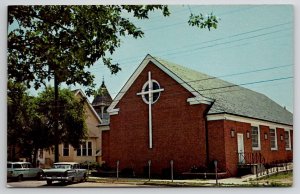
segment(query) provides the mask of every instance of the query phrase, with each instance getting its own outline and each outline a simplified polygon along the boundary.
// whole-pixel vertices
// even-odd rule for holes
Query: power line
[[[235,40],[224,42],[211,45],[195,48],[193,50],[189,49],[189,50],[180,51],[180,54],[182,53],[191,52],[191,51],[193,52],[207,48],[223,45],[229,44],[234,42],[238,42],[243,40],[247,40],[259,37],[264,36],[271,34],[278,33],[276,32],[281,32],[287,30],[287,29],[281,29],[283,30],[278,30],[266,33],[261,34],[248,37],[244,38],[242,38]],[[179,52],[175,52],[171,53],[162,55],[160,56],[166,56],[178,54]],[[291,28],[287,28],[289,29]]]
[[[256,42],[248,42],[246,43],[240,44],[227,47],[225,47],[218,49],[210,50],[212,51],[201,52],[202,54],[207,52],[211,52],[213,51],[226,49],[236,47],[242,46],[255,43]],[[286,35],[283,36],[283,35],[279,36],[276,36],[271,38],[267,38],[259,41],[263,41],[270,40],[275,38],[279,39],[277,38],[282,38],[282,37],[286,38]],[[92,70],[95,72],[97,72],[97,70]],[[125,63],[125,64],[129,64],[130,63]],[[186,54],[183,56],[187,56]],[[190,54],[189,52],[188,56]],[[178,56],[173,56],[176,57]],[[136,61],[138,60],[133,60]],[[124,66],[124,63],[122,63],[123,64]],[[101,67],[104,68],[106,67]]]
[[[186,21],[182,21],[184,22],[179,22],[167,25],[163,25],[154,27],[150,27],[143,30],[143,31],[147,32],[148,31],[159,30],[175,26],[184,24],[188,24],[187,23]],[[218,16],[227,15],[235,13],[242,11],[243,11],[259,7],[260,5],[257,6],[241,8],[234,10],[229,11],[218,14],[217,14]],[[191,15],[193,13],[190,6],[188,4],[188,9]]]
[[[236,85],[236,84],[231,85],[227,86],[218,87],[205,89],[199,90],[195,90],[199,92],[205,91],[208,91],[217,89],[221,89],[234,87],[246,85],[250,85],[255,84],[267,82],[277,81],[279,80],[290,79],[294,77],[292,76],[288,76],[290,77],[274,78],[276,79],[263,80],[252,82],[244,83]]]
[[[267,68],[257,69],[254,70],[241,72],[237,73],[229,74],[218,76],[211,76],[208,78],[197,79],[195,80],[186,81],[180,84],[186,83],[187,84],[195,82],[199,82],[207,80],[216,79],[227,77],[231,77],[234,76],[247,74],[252,73],[266,71],[282,68],[286,67],[293,66],[292,64],[287,64],[289,65],[281,65]],[[173,84],[168,84],[164,86],[167,86],[176,85],[177,83]],[[125,92],[118,92],[120,93],[124,93],[128,91],[123,91]],[[113,94],[119,94],[117,93],[110,93]]]
[[[249,31],[235,34],[220,38],[215,39],[192,44],[185,47],[182,47],[174,49],[164,50],[160,52],[167,53],[159,56],[167,56],[177,54],[179,53],[192,51],[199,50],[206,48],[208,48],[226,44],[229,44],[233,42],[238,42],[244,40],[252,39],[258,37],[276,33],[281,32],[286,30],[287,29],[272,31],[267,33],[259,34],[254,36],[246,37],[235,40],[225,42],[211,45],[201,47],[197,47],[200,45],[204,44],[232,38],[240,36],[247,34],[249,34],[260,31],[268,29],[276,28],[277,27],[286,25],[291,24],[290,20],[289,22],[287,22],[270,26]],[[127,58],[119,59],[119,61],[136,61],[134,60],[141,58],[139,57],[129,57]],[[192,46],[197,46],[196,48],[187,49],[182,51],[172,52],[174,53],[169,53],[167,52],[178,50],[183,48],[194,47]],[[98,68],[99,66],[97,67],[91,67],[94,68]],[[142,57],[145,55],[141,56]]]
[[[239,90],[247,89],[241,86],[249,85],[258,84],[264,83],[277,81],[291,79],[293,78],[293,76],[289,76],[287,77],[276,78],[274,79],[262,80],[258,81],[245,83],[239,84],[234,84],[226,86],[211,88],[204,89],[198,90],[193,90],[194,92],[198,92],[203,96],[207,95],[204,93],[201,94],[201,92],[216,90],[223,89],[238,87],[242,87],[236,90],[238,91]],[[164,96],[169,96],[167,97],[173,96],[185,94],[187,92],[175,92],[168,94],[164,94]],[[217,91],[214,93],[206,93],[208,94],[212,94],[223,93],[232,92],[232,90],[225,90],[223,91]],[[128,97],[127,96],[126,101],[131,101],[135,100],[137,96],[133,96],[135,97]],[[114,100],[114,102],[118,102],[121,100]],[[254,92],[256,91],[250,90]]]
[[[213,79],[217,79],[225,77],[229,77],[233,76],[246,74],[250,73],[259,72],[263,71],[276,69],[284,67],[292,66],[294,66],[290,64],[288,65],[284,65],[278,66],[267,68],[260,69],[249,71],[242,72],[238,73],[229,74],[221,76],[216,77],[212,77],[198,80],[194,80],[186,82],[187,83],[202,81],[207,80]]]
[[[219,91],[211,93],[209,94],[215,94],[227,92],[234,92],[239,91],[245,89],[243,86],[242,88],[230,90],[224,91]],[[278,83],[280,84],[277,83],[276,85],[272,84],[274,85],[270,85],[267,87],[272,87],[277,86],[281,84],[288,84],[286,83]],[[257,87],[262,87],[262,86],[266,87],[266,85],[260,85]],[[285,80],[289,80],[291,79],[287,79]]]
[[[293,23],[290,21],[288,22],[287,22],[279,24],[274,25],[261,28],[259,28],[257,29],[244,32],[231,35],[224,37],[211,40],[199,42],[200,43],[196,43],[185,46],[186,47],[198,46],[202,44],[214,42],[221,40],[228,39],[240,36],[247,34],[249,34],[260,31],[268,29],[270,29],[286,25]],[[182,47],[178,47],[180,48],[173,49],[166,51],[165,50],[161,52],[166,52],[174,50],[182,49]],[[123,60],[127,60],[125,59],[127,58],[123,59]]]
[[[238,75],[242,75],[250,73],[260,72],[265,71],[272,70],[285,67],[294,66],[290,64],[288,65],[282,65],[274,67],[259,69],[237,73],[224,75],[216,77],[212,77],[201,79],[186,81],[182,81],[184,82],[179,84],[183,85],[184,84],[190,85],[188,84],[194,82],[199,82],[213,79],[217,79],[225,77],[235,76]],[[110,93],[113,94],[126,93],[127,91],[127,90],[122,92],[121,91],[117,93]],[[170,86],[178,84],[176,83],[174,84],[168,84],[163,87],[167,86]]]
[[[283,34],[283,35],[276,36],[269,38],[261,39],[254,42],[252,41],[234,45],[225,47],[222,47],[217,49],[202,51],[201,54],[205,53],[210,52],[221,50],[237,47],[239,47],[251,44],[256,44],[258,42],[266,41],[274,39],[278,40],[278,38],[288,38],[287,35]],[[177,56],[173,56],[173,58],[185,56],[192,55],[194,55],[194,53],[186,53],[188,54],[184,54],[179,56],[179,55]]]

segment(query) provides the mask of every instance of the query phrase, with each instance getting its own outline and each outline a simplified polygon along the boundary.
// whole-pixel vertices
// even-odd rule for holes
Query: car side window
[[[16,168],[22,168],[21,164],[14,164],[13,167]]]

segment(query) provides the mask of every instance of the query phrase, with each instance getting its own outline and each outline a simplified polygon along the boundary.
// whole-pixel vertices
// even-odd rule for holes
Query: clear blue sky
[[[149,20],[134,21],[146,34],[143,38],[136,39],[128,37],[122,39],[122,44],[112,57],[114,62],[121,64],[122,71],[115,75],[111,75],[108,69],[103,66],[100,62],[90,69],[96,77],[97,89],[101,84],[104,75],[106,87],[114,98],[146,55],[150,54],[213,76],[220,76],[263,69],[275,67],[268,70],[232,76],[226,76],[221,78],[236,84],[249,83],[290,77],[294,75],[293,36],[293,7],[284,5],[261,5],[251,6],[243,5],[237,6],[229,5],[217,6],[182,6],[179,5],[175,6],[170,6],[171,16],[164,18],[160,12],[152,13]],[[248,85],[244,85],[244,87],[263,93],[279,104],[286,107],[293,113],[293,78],[274,81],[270,81]],[[221,18],[218,28],[210,31],[189,26],[187,22],[191,12],[196,14],[199,13],[207,14],[212,12],[216,15]],[[92,96],[88,99],[92,101]],[[126,16],[131,17],[127,13]]]

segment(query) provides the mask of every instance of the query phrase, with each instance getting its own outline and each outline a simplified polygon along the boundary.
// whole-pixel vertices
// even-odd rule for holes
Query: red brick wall
[[[193,95],[153,64],[148,64],[126,93],[118,104],[116,108],[120,108],[119,114],[111,116],[109,136],[104,133],[103,138],[103,157],[109,165],[114,166],[116,161],[120,159],[120,169],[133,167],[137,174],[143,173],[143,169],[147,164],[147,160],[152,160],[152,173],[161,174],[163,168],[168,168],[170,165],[170,160],[174,160],[174,165],[175,171],[180,173],[190,170],[191,166],[196,165],[205,165],[206,158],[205,151],[205,131],[204,112],[207,107],[206,105],[190,105],[185,101]],[[144,103],[141,96],[135,95],[141,91],[144,84],[148,79],[148,71],[151,71],[152,78],[159,82],[160,86],[164,89],[158,101],[152,105],[153,141],[153,148],[149,150],[148,125],[148,105]]]
[[[206,166],[205,129],[205,111],[208,105],[190,105],[185,101],[193,95],[153,64],[148,64],[147,66],[124,95],[116,108],[120,108],[119,114],[110,116],[110,131],[103,131],[103,159],[110,167],[116,167],[116,161],[120,159],[120,169],[129,168],[133,168],[137,174],[142,174],[148,160],[152,161],[151,169],[153,174],[161,174],[162,169],[170,167],[170,160],[174,160],[174,168],[176,173],[188,172],[193,165],[200,166]],[[218,166],[220,171],[229,171],[234,177],[237,173],[237,165],[238,161],[237,148],[237,133],[242,133],[244,138],[244,149],[246,153],[257,152],[261,152],[268,162],[279,160],[292,159],[292,151],[285,151],[285,142],[280,140],[280,135],[284,135],[283,129],[277,129],[278,151],[271,151],[270,146],[269,126],[260,126],[261,144],[261,151],[252,151],[251,124],[226,120],[224,121],[210,121],[207,123],[209,134],[209,161],[218,160]],[[152,78],[159,82],[160,86],[165,89],[156,103],[152,105],[153,143],[153,148],[149,150],[148,123],[148,105],[144,103],[141,96],[135,95],[141,91],[144,84],[148,79],[148,71],[152,72]],[[230,132],[232,128],[235,132],[235,136],[231,137]],[[264,139],[264,133],[268,133],[268,140]],[[251,138],[247,138],[246,133],[248,129]]]
[[[244,152],[247,153],[251,152],[252,150],[251,130],[251,126],[249,123],[245,123],[225,120],[224,123],[224,132],[226,156],[226,163],[227,169],[233,176],[237,175],[238,152],[237,139],[237,134],[243,134],[244,148]],[[248,130],[250,134],[250,138],[248,140],[247,135],[247,130]],[[232,128],[234,131],[234,137],[231,136],[231,132]]]
[[[278,149],[276,150],[271,150],[270,139],[270,135],[269,131],[270,131],[269,127],[267,126],[260,125],[261,149],[259,152],[261,152],[265,159],[265,163],[269,163],[282,160],[286,160],[292,157],[292,151],[290,150],[286,150],[285,146],[284,135],[284,129],[282,128],[278,128],[276,129],[277,133],[277,141]],[[267,139],[264,138],[265,134],[267,134]],[[283,136],[283,140],[281,140],[281,135]]]
[[[225,152],[224,129],[224,122],[221,120],[217,121],[208,121],[208,125],[207,123],[208,128],[209,150],[209,162],[211,163],[215,160],[219,161],[218,162],[218,169],[223,172],[226,171],[226,163]]]
[[[213,131],[209,137],[210,145],[212,141],[216,148],[218,144],[222,146],[222,139],[224,139],[225,145],[225,156],[218,156],[219,161],[225,161],[227,170],[234,176],[237,174],[237,165],[238,161],[237,150],[237,133],[242,133],[244,138],[244,149],[245,153],[261,153],[265,159],[265,163],[269,163],[281,160],[292,160],[293,156],[292,150],[285,150],[285,141],[279,139],[282,134],[284,138],[284,129],[277,128],[277,140],[278,150],[271,150],[270,139],[270,130],[268,126],[260,125],[260,134],[261,150],[252,150],[251,128],[251,124],[234,121],[225,120],[223,121],[209,121],[209,131]],[[210,154],[210,159],[215,152],[211,146],[209,146]],[[224,164],[220,164],[218,167],[225,171]],[[235,131],[234,137],[231,137],[231,128]],[[291,131],[291,142],[293,142],[293,135],[293,131]],[[223,124],[224,126],[224,133],[220,129]],[[247,130],[250,134],[250,138],[247,138]],[[221,155],[223,151],[218,151],[218,154]],[[265,139],[265,134],[267,134],[267,139]],[[219,149],[224,150],[221,146]],[[219,138],[215,137],[219,135]],[[216,135],[216,130],[218,132]]]

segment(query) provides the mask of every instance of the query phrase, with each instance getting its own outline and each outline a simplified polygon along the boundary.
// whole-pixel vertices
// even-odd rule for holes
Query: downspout
[[[206,166],[208,169],[209,163],[209,143],[208,136],[209,138],[208,133],[208,125],[207,118],[207,114],[214,103],[214,100],[210,105],[209,104],[207,108],[204,112],[203,116],[205,123],[205,135],[206,151]]]

